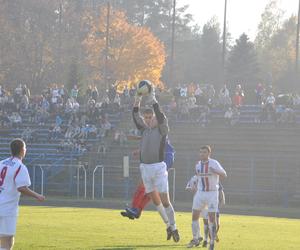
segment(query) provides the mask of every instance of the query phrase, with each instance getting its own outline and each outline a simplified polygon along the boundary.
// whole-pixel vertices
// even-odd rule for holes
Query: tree
[[[274,77],[274,73],[272,67],[271,55],[270,50],[272,39],[273,36],[277,33],[281,26],[283,14],[283,10],[279,9],[278,4],[278,0],[271,0],[266,6],[264,11],[261,16],[261,20],[258,26],[258,31],[257,35],[255,39],[255,46],[257,51],[258,59],[261,69],[261,77],[264,82],[273,83]]]
[[[53,3],[45,0],[36,2],[32,0],[24,2],[19,0],[12,0],[10,1],[3,1],[0,6],[1,17],[0,34],[0,46],[1,56],[0,67],[4,73],[3,81],[11,86],[21,83],[26,83],[33,87],[37,87],[40,82],[44,79],[53,67],[53,51],[51,45],[53,42],[53,31],[52,26],[48,23],[53,23],[55,19]]]
[[[122,85],[133,86],[142,79],[148,79],[157,85],[160,84],[161,73],[165,63],[165,53],[163,44],[150,32],[148,28],[133,25],[127,22],[124,12],[114,10],[110,22],[110,31],[108,67],[109,77]],[[86,19],[90,26],[90,31],[84,42],[87,52],[87,60],[93,68],[93,74],[92,78],[95,80],[101,80],[105,82],[103,78],[105,48],[106,38],[105,34],[106,26],[106,9],[103,8],[98,18],[88,15]]]
[[[262,19],[258,27],[258,33],[255,42],[256,50],[257,48],[258,59],[261,69],[261,77],[265,82],[273,84],[280,84],[281,81],[286,83],[281,87],[286,87],[288,83],[292,82],[293,74],[294,74],[292,69],[295,58],[295,43],[297,21],[295,15],[286,20],[282,20],[283,15],[283,11],[278,8],[278,1],[273,0],[267,5],[263,14],[262,15]]]
[[[242,34],[239,39],[237,39],[235,45],[230,52],[229,57],[227,68],[227,78],[230,83],[234,85],[241,83],[247,85],[256,84],[259,79],[259,68],[255,48],[253,43],[249,41],[247,34]]]
[[[161,40],[170,45],[171,33],[173,0],[154,0],[150,1],[142,0],[118,0],[117,8],[118,7],[126,12],[129,22],[137,25],[149,27],[152,32]],[[178,40],[185,40],[192,35],[192,24],[193,18],[191,14],[187,13],[188,5],[176,8],[176,36]]]
[[[221,37],[220,24],[218,23],[216,18],[212,18],[211,20],[204,25],[201,38],[201,47],[200,45],[201,53],[201,57],[200,71],[202,76],[201,78],[204,83],[215,84],[220,84],[222,77],[222,50]]]
[[[292,87],[293,78],[294,64],[296,56],[296,51],[295,47],[296,41],[296,32],[297,20],[296,16],[292,16],[284,22],[284,23],[277,33],[273,35],[269,48],[268,53],[268,58],[270,58],[271,65],[270,66],[273,78],[277,84],[284,88],[288,86],[288,87]]]
[[[283,11],[278,7],[278,0],[271,0],[266,6],[264,11],[261,16],[261,20],[258,26],[258,31],[257,35],[255,39],[255,44],[257,48],[262,49],[263,49],[269,45],[271,41],[272,36],[279,30],[281,23],[283,15]]]

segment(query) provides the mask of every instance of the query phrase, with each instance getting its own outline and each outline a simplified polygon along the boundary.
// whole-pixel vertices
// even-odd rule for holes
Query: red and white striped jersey
[[[28,171],[26,167],[21,160],[15,157],[10,157],[0,162],[0,216],[17,216],[18,212],[18,205],[20,197],[20,193],[17,189],[20,187],[27,186],[27,187],[31,185],[30,179]]]
[[[218,191],[219,189],[219,175],[216,173],[222,173],[226,174],[226,172],[218,161],[213,159],[210,159],[206,162],[199,161],[196,165],[196,174],[198,177],[198,191],[202,191],[206,192],[211,191]]]

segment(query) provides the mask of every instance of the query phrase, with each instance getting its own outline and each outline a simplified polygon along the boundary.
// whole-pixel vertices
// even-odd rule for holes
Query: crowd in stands
[[[0,85],[0,117],[1,127],[15,128],[18,129],[22,127],[23,130],[21,136],[27,141],[36,143],[39,139],[37,135],[36,127],[29,125],[34,124],[40,127],[48,127],[48,137],[49,141],[57,140],[61,142],[58,149],[64,151],[74,151],[80,153],[86,152],[89,148],[86,140],[91,138],[100,140],[107,136],[110,131],[114,128],[108,118],[108,114],[118,114],[121,110],[121,100],[124,104],[130,101],[130,92],[121,95],[123,100],[112,85],[105,94],[100,95],[96,86],[89,86],[84,94],[79,95],[79,89],[76,85],[68,92],[63,85],[59,86],[54,84],[44,89],[40,95],[32,95],[26,85],[21,84],[10,93]],[[28,122],[28,125],[24,130],[24,127]]]
[[[171,113],[176,113],[176,118],[180,120],[193,120],[199,122],[204,126],[210,122],[211,109],[221,110],[224,115],[224,120],[226,124],[234,125],[238,123],[241,112],[241,108],[245,103],[245,92],[239,83],[231,92],[225,84],[217,93],[213,85],[201,85],[192,83],[188,85],[179,86],[173,90],[173,98],[169,106]],[[260,123],[264,122],[291,123],[295,122],[295,109],[300,106],[300,96],[297,94],[280,94],[275,96],[273,88],[271,85],[266,87],[263,84],[259,83],[254,90],[256,100],[252,100],[249,104],[253,106],[259,107],[259,113],[255,119],[255,122]]]
[[[22,136],[26,141],[35,142],[39,140],[34,127],[29,126],[24,129],[25,123],[48,127],[48,141],[58,140],[60,142],[59,151],[73,150],[80,153],[90,150],[86,140],[92,138],[102,140],[113,130],[112,139],[122,145],[126,140],[125,132],[112,126],[107,114],[119,114],[123,111],[130,111],[136,90],[125,88],[122,93],[118,93],[115,86],[111,85],[106,91],[99,92],[96,86],[88,86],[84,92],[75,85],[69,91],[62,85],[53,84],[46,88],[38,95],[32,95],[30,89],[23,83],[10,92],[0,85],[0,127],[23,128]],[[192,83],[187,85],[183,85],[166,91],[156,91],[157,99],[162,99],[165,94],[169,96],[169,101],[163,103],[170,119],[185,121],[195,121],[204,126],[211,122],[211,112],[216,109],[223,113],[224,124],[233,125],[238,123],[247,94],[240,83],[231,89],[225,85],[217,91],[214,86],[209,84],[201,85]],[[258,83],[252,94],[256,97],[250,104],[260,108],[254,122],[260,123],[264,122],[291,123],[295,122],[295,110],[300,104],[300,96],[296,94],[274,94],[273,86],[266,86]]]

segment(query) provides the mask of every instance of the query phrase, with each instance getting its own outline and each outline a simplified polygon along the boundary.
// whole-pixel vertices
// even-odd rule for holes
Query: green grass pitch
[[[78,208],[36,207],[24,206],[20,208],[20,216],[18,221],[15,247],[14,249],[28,250],[43,249],[110,249],[127,250],[136,249],[185,249],[186,244],[191,240],[191,213],[177,212],[177,223],[181,236],[181,241],[177,244],[171,241],[166,241],[165,227],[162,222],[158,214],[155,212],[146,211],[139,220],[133,221],[121,217],[118,210]],[[293,219],[227,215],[222,215],[221,220],[221,229],[219,235],[220,241],[214,249],[221,250],[267,250],[300,249],[300,220]]]

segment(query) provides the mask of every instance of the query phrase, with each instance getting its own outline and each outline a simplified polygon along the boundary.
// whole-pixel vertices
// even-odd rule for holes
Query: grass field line
[[[83,199],[77,199],[68,197],[64,198],[60,197],[51,197],[50,195],[44,203],[38,203],[32,199],[24,198],[21,199],[21,205],[36,206],[43,206],[66,207],[95,208],[122,209],[128,204],[130,205],[130,201],[122,199],[101,199],[97,200]],[[300,209],[296,207],[287,208],[276,206],[268,206],[244,205],[226,204],[225,207],[221,208],[222,213],[227,214],[250,215],[285,218],[291,218],[300,219]],[[190,202],[175,202],[174,206],[177,211],[189,212],[191,209],[192,201]],[[146,210],[155,210],[155,208],[151,203]]]

